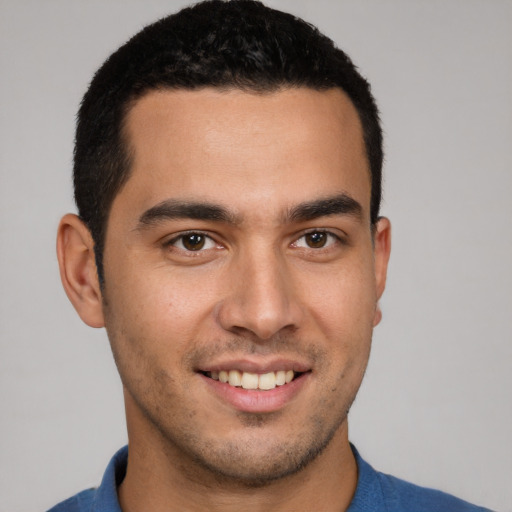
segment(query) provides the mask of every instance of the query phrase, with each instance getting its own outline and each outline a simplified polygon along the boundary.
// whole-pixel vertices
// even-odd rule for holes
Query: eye
[[[217,245],[213,239],[206,235],[202,233],[198,232],[191,232],[189,233],[182,234],[168,242],[167,246],[168,245],[184,251],[198,252],[198,251],[210,249],[215,248]]]
[[[315,230],[307,233],[300,237],[297,241],[292,244],[295,247],[314,249],[320,249],[328,247],[333,245],[340,241],[339,237],[329,232],[325,231]]]

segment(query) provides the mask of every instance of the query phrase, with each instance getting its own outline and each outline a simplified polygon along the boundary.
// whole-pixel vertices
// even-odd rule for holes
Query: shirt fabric
[[[392,476],[376,471],[366,462],[360,456],[356,449],[352,446],[358,468],[358,481],[355,494],[347,512],[491,512],[487,509],[476,506],[445,493],[437,490],[417,486]],[[122,512],[117,496],[117,487],[125,477],[129,447],[125,446],[114,455],[105,472],[100,486],[96,489],[91,489],[83,491],[50,509],[48,512]]]

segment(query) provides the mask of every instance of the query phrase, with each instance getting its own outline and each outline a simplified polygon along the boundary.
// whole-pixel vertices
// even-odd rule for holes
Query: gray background
[[[372,83],[381,107],[386,135],[385,200],[382,211],[393,221],[394,241],[387,293],[383,301],[384,320],[376,330],[372,357],[365,382],[351,414],[351,439],[374,467],[421,484],[437,487],[498,510],[512,511],[512,346],[511,342],[512,238],[512,2],[495,0],[395,0],[309,1],[275,0],[268,4],[297,13],[317,25],[346,49]],[[168,0],[74,0],[0,0],[0,141],[0,291],[0,511],[40,511],[79,490],[98,484],[111,454],[126,441],[121,390],[104,331],[83,326],[61,290],[54,250],[56,226],[61,215],[73,209],[70,172],[75,111],[93,72],[112,51],[144,25],[186,3]]]

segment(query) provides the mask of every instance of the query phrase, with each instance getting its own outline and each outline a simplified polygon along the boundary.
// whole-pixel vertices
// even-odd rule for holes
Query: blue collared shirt
[[[354,497],[347,512],[491,512],[487,509],[478,507],[440,491],[417,486],[386,474],[375,471],[371,466],[362,459],[356,449],[352,447],[358,467],[358,483]],[[114,455],[105,472],[100,486],[96,489],[85,490],[52,508],[47,512],[122,512],[117,495],[117,488],[125,476],[128,456],[128,447],[125,446]]]

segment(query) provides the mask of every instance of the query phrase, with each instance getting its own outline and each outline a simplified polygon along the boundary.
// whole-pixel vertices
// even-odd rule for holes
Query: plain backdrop
[[[385,196],[382,212],[393,220],[393,247],[387,292],[382,302],[384,319],[375,332],[373,351],[366,378],[350,416],[350,438],[374,467],[420,484],[436,487],[497,510],[512,511],[512,297],[512,1],[494,0],[367,0],[328,1],[273,0],[268,4],[297,14],[314,23],[346,50],[370,81],[380,105],[386,137]],[[79,490],[98,484],[110,457],[126,440],[121,388],[104,330],[92,330],[81,323],[61,289],[54,249],[56,228],[61,215],[72,210],[71,168],[75,113],[92,74],[108,55],[143,26],[187,3],[169,0],[0,0],[0,241],[0,512],[42,511]]]

